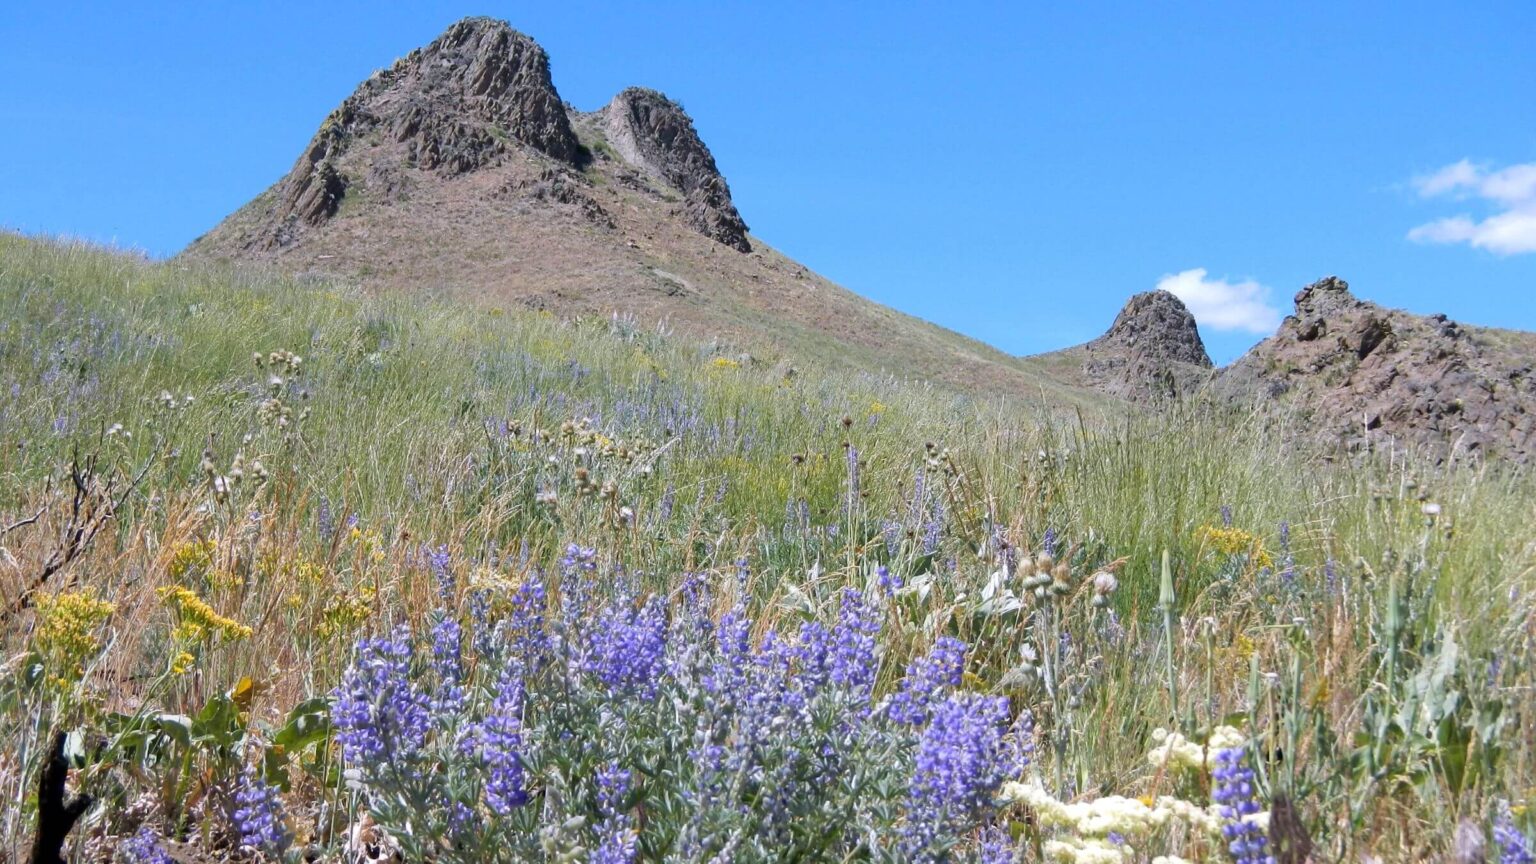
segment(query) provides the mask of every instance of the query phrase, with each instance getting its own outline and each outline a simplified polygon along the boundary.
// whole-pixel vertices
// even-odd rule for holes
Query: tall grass
[[[1485,825],[1499,803],[1532,797],[1532,587],[1536,580],[1536,491],[1528,474],[1504,467],[1434,466],[1394,452],[1328,460],[1297,450],[1276,424],[1192,403],[1154,413],[1087,416],[1055,406],[971,397],[891,378],[745,362],[729,349],[673,339],[620,320],[560,321],[544,315],[359,294],[339,285],[141,260],[84,246],[0,237],[0,530],[0,581],[7,603],[0,727],[11,747],[0,761],[7,854],[18,858],[37,814],[33,783],[52,729],[81,730],[80,784],[104,798],[73,847],[83,861],[145,825],[214,850],[228,847],[232,782],[300,705],[334,688],[359,636],[430,624],[430,611],[464,617],[475,589],[510,589],[555,566],[569,543],[591,547],[644,591],[671,598],[685,574],[701,574],[752,611],[758,635],[834,617],[843,587],[879,594],[881,567],[904,583],[884,611],[877,699],[897,686],[907,662],[947,635],[969,642],[968,686],[1029,706],[1038,719],[1040,780],[1061,799],[1163,794],[1173,781],[1143,758],[1158,726],[1196,737],[1231,722],[1257,743],[1263,789],[1295,802],[1323,857],[1364,854],[1401,861],[1445,851],[1461,819]],[[125,717],[194,715],[238,692],[234,737],[193,749],[176,765],[135,763],[123,754]],[[347,822],[357,806],[318,762],[294,753],[288,799]],[[43,583],[36,580],[78,529],[72,464],[88,511],[112,516]],[[189,629],[178,586],[242,630]],[[111,603],[101,620],[56,618],[62,596]],[[442,598],[429,551],[442,548],[459,588]],[[1159,604],[1163,554],[1175,589],[1169,634]],[[316,845],[334,853],[344,840],[308,819]],[[1049,550],[1044,593],[1022,581]]]

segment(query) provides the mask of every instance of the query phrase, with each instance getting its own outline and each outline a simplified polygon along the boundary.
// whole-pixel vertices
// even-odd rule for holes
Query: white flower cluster
[[[1240,731],[1230,726],[1218,726],[1212,732],[1204,746],[1191,741],[1182,734],[1159,728],[1152,733],[1153,741],[1157,743],[1147,755],[1148,762],[1156,768],[1172,767],[1203,771],[1207,766],[1207,753],[1242,746],[1245,739]]]
[[[1032,809],[1040,827],[1059,832],[1041,845],[1046,859],[1064,864],[1119,864],[1138,859],[1131,842],[1169,827],[1185,826],[1194,834],[1215,838],[1220,836],[1222,821],[1214,806],[1210,808],[1170,795],[1142,799],[1113,796],[1069,803],[1061,801],[1048,792],[1037,778],[1004,784],[999,795],[1003,801],[1022,804]],[[1207,752],[1243,745],[1243,733],[1228,725],[1215,728],[1204,746],[1193,742],[1178,733],[1159,728],[1153,734],[1155,745],[1146,758],[1156,768],[1171,766],[1191,770],[1205,770]],[[1153,858],[1153,864],[1188,864],[1186,860],[1169,854]],[[1257,814],[1252,820],[1267,822],[1267,814]]]
[[[1145,835],[1173,824],[1182,824],[1202,833],[1211,834],[1220,832],[1220,819],[1216,813],[1186,800],[1166,795],[1149,800],[1112,796],[1077,802],[1062,802],[1045,790],[1038,780],[1032,779],[1028,783],[1005,783],[1000,793],[1004,800],[1024,804],[1032,809],[1042,827],[1064,829],[1083,838],[1105,838],[1112,833],[1128,838]]]

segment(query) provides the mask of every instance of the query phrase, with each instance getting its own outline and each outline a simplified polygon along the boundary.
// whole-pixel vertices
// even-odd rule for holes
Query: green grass
[[[18,756],[0,767],[13,858],[32,816],[32,773],[49,727],[98,728],[110,712],[156,707],[189,714],[246,675],[261,684],[252,719],[275,716],[331,686],[354,634],[424,616],[432,591],[415,552],[422,543],[448,545],[465,573],[547,567],[570,541],[594,546],[663,592],[684,572],[734,573],[739,560],[751,570],[745,591],[766,625],[829,612],[842,585],[869,586],[880,564],[929,589],[903,597],[884,638],[883,686],[898,679],[906,659],[945,633],[970,641],[975,684],[1038,706],[1046,733],[1045,777],[1082,795],[1154,793],[1161,781],[1140,758],[1156,725],[1194,732],[1231,715],[1291,757],[1268,770],[1268,787],[1294,797],[1327,856],[1366,853],[1401,861],[1445,850],[1459,818],[1484,821],[1497,799],[1526,800],[1536,763],[1532,748],[1531,589],[1536,586],[1536,493],[1529,475],[1501,468],[1437,467],[1387,455],[1326,462],[1298,451],[1275,425],[1194,406],[1104,420],[1063,409],[1065,400],[992,402],[890,377],[803,364],[789,381],[774,367],[735,364],[698,345],[600,320],[569,322],[399,296],[365,296],[341,286],[165,262],[2,234],[0,251],[0,529],[42,509],[41,519],[1,537],[0,582],[9,601],[86,590],[117,605],[83,680],[55,686],[24,681],[29,663],[8,664],[0,690],[0,728]],[[69,523],[69,464],[94,454],[99,478],[144,476],[91,546],[32,595],[26,593]],[[1049,529],[1071,570],[1058,612],[985,613],[980,596],[1001,562],[994,537],[1024,556],[1039,551]],[[255,635],[198,650],[195,675],[171,675],[172,624],[155,590],[174,583],[193,588]],[[1037,649],[1064,630],[1077,640],[1076,664],[1054,690],[1010,679],[1026,643]],[[1170,687],[1158,601],[1160,557],[1168,550],[1176,588],[1175,677]],[[116,765],[97,765],[83,776],[119,805],[146,788]],[[6,618],[5,657],[38,651],[33,608]],[[1222,525],[1222,508],[1259,548],[1220,552],[1205,527]],[[1449,664],[1456,704],[1423,705],[1433,663]],[[1090,573],[1111,566],[1119,576],[1108,610],[1091,605]],[[319,534],[321,503],[334,514],[357,513],[360,534]],[[193,539],[217,550],[203,573],[171,564]],[[300,371],[269,387],[273,351],[301,354]],[[341,620],[337,598],[356,600],[369,614],[318,636],[320,623]],[[246,480],[226,496],[213,487],[240,459]],[[1294,578],[1285,577],[1280,524],[1289,523]],[[1461,774],[1446,766],[1487,759],[1485,770]],[[89,829],[104,837],[121,825],[104,816]],[[858,454],[858,487],[851,488],[849,452]],[[1365,746],[1382,729],[1394,744]]]

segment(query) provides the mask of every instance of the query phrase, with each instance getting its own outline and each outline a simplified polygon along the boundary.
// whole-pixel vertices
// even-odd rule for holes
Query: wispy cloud
[[[1465,243],[1503,256],[1536,252],[1536,162],[1518,164],[1495,170],[1464,159],[1429,174],[1414,178],[1413,185],[1421,197],[1481,202],[1485,208],[1491,208],[1496,212],[1479,217],[1466,213],[1438,219],[1411,229],[1407,236],[1409,240],[1422,243]]]
[[[1174,294],[1187,305],[1199,324],[1207,328],[1222,331],[1238,330],[1259,334],[1269,334],[1278,327],[1282,314],[1269,303],[1270,290],[1256,281],[1248,280],[1238,282],[1209,278],[1206,268],[1194,268],[1174,274],[1166,274],[1158,282],[1156,287]]]

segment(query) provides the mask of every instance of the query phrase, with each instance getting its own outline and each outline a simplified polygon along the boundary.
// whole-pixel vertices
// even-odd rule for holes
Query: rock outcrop
[[[1499,456],[1525,461],[1536,455],[1536,334],[1463,326],[1443,315],[1419,316],[1357,299],[1343,279],[1328,277],[1303,288],[1295,297],[1295,313],[1286,318],[1276,334],[1255,347],[1222,373],[1213,390],[1225,398],[1239,403],[1270,402],[1291,406],[1305,414],[1315,435],[1358,449],[1394,442],[1449,458]]]
[[[454,176],[495,164],[513,147],[521,144],[561,163],[579,167],[587,157],[551,79],[547,55],[536,42],[502,22],[487,18],[468,18],[453,25],[436,40],[369,78],[325,120],[278,190],[277,228],[270,240],[282,245],[292,241],[296,231],[323,223],[338,211],[359,170],[365,170],[372,179],[390,184],[403,167]],[[355,146],[372,151],[364,161],[345,158]]]
[[[1081,347],[1085,354],[1081,369],[1088,383],[1099,390],[1131,401],[1142,402],[1176,397],[1190,393],[1209,378],[1212,364],[1198,331],[1194,317],[1176,296],[1166,291],[1159,290],[1135,295],[1125,305],[1107,332]]]
[[[751,252],[746,226],[732,202],[728,186],[709,150],[697,134],[692,121],[682,107],[659,92],[642,88],[629,88],[618,94],[599,114],[599,121],[609,143],[624,160],[648,172],[678,190],[684,197],[680,213],[687,222],[704,235],[742,252]]]

